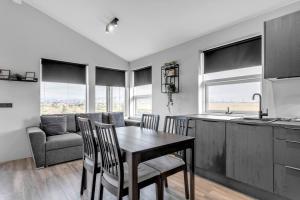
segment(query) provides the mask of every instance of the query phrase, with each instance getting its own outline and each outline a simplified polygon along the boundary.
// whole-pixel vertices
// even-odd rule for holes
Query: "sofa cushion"
[[[65,148],[77,146],[81,146],[83,143],[82,137],[79,135],[75,133],[64,133],[66,134],[51,136],[47,137],[46,146],[46,151],[52,150]]]
[[[42,115],[45,116],[66,116],[67,118],[67,132],[76,132],[76,127],[75,114],[55,114],[53,115]]]
[[[102,122],[102,113],[82,113],[80,114],[76,114],[76,119],[77,131],[80,131],[78,121],[78,117],[85,118],[89,119],[91,121],[93,129],[95,129],[94,121],[95,123],[95,121],[100,122]]]
[[[110,123],[109,120],[109,113],[107,112],[103,112],[102,115],[102,123],[110,124],[108,123]]]
[[[51,115],[47,116],[41,116],[41,127],[45,132],[47,136],[55,135],[59,135],[64,134],[67,130],[67,117],[65,116],[60,116]]]
[[[124,127],[125,125],[124,115],[123,112],[113,112],[109,113],[109,122],[110,124],[114,124],[117,127]]]

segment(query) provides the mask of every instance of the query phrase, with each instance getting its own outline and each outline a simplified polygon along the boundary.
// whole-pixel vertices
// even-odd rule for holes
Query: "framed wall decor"
[[[26,80],[30,80],[31,81],[35,80],[35,72],[26,72],[25,79]]]
[[[7,81],[10,77],[10,72],[11,74],[10,70],[0,69],[0,79],[5,79],[6,80],[7,78]]]

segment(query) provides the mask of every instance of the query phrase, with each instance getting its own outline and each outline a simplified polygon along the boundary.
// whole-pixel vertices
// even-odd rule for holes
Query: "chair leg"
[[[84,190],[86,187],[86,170],[83,166],[82,173],[81,187],[80,194],[83,195]]]
[[[100,185],[99,190],[99,200],[102,200],[103,198],[103,191],[104,189],[102,183],[102,175],[100,172],[100,178],[99,187]]]
[[[156,200],[163,200],[164,196],[164,195],[163,179],[162,178],[158,178],[156,182]]]
[[[95,170],[94,171],[92,175],[92,183],[91,190],[90,199],[93,200],[94,200],[95,193],[96,179],[97,174]]]
[[[164,180],[165,186],[167,189],[168,187],[168,183],[167,176]]]
[[[189,199],[189,190],[188,179],[187,172],[187,168],[185,168],[183,172],[184,172],[184,179],[185,193],[185,198],[188,199]]]

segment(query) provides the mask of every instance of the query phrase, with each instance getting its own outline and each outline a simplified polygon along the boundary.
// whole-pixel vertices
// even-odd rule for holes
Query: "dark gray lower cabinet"
[[[274,160],[275,164],[274,169],[274,189],[275,193],[293,200],[300,200],[300,128],[294,128],[274,127]]]
[[[273,192],[273,128],[270,126],[242,124],[238,123],[227,123],[226,128],[226,176],[233,179],[253,186],[267,191]]]
[[[225,175],[226,171],[226,159],[225,148],[226,150],[225,143],[225,122],[221,121],[201,120],[197,120],[196,123],[196,162],[196,167],[213,172],[220,174]]]
[[[276,164],[275,163],[274,170],[274,189],[275,193],[288,198],[292,200],[299,200],[300,198],[300,169],[294,168],[293,167]]]

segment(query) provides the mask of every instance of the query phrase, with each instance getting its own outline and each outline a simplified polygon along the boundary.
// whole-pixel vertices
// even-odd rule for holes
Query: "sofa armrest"
[[[44,167],[45,165],[45,150],[46,136],[45,132],[38,127],[31,127],[27,128],[27,133],[30,140],[32,150],[33,158],[35,162],[37,168]]]
[[[139,127],[141,123],[141,121],[129,119],[126,119],[125,122],[125,126],[138,126]]]

